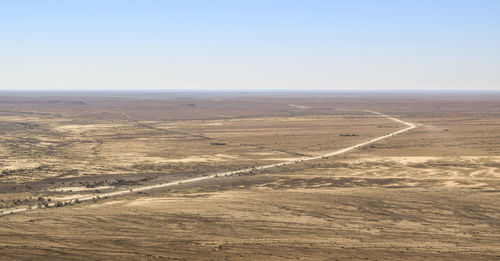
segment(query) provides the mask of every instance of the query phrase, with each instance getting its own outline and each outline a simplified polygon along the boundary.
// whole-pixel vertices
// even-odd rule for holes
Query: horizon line
[[[339,89],[335,90],[331,89],[257,89],[253,90],[249,89],[16,89],[18,90],[10,89],[0,89],[0,92],[8,92],[12,93],[19,92],[99,92],[173,92],[224,92],[229,93],[233,92],[244,93],[268,93],[272,92],[281,93],[285,92],[304,93],[319,93],[323,92],[330,93],[483,93],[500,92],[500,90],[483,89],[479,90],[470,89],[464,90],[450,90],[446,89],[426,90],[416,90],[412,89],[404,90],[382,89],[376,89],[372,90],[364,89],[353,90]]]

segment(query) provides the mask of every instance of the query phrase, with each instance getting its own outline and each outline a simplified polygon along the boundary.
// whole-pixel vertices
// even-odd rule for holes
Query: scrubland
[[[376,111],[419,125],[415,129],[341,155],[228,177],[223,177],[118,197],[59,207],[41,209],[0,217],[0,259],[10,260],[61,259],[67,260],[162,259],[185,260],[279,260],[286,259],[331,260],[339,259],[400,260],[498,260],[500,256],[500,94],[417,94],[209,93],[3,93],[0,98],[0,210],[43,205],[53,202],[196,177],[320,155],[360,143],[403,128],[401,124],[367,111]]]

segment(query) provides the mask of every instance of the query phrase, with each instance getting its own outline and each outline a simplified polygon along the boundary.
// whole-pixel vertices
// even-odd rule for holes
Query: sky
[[[376,0],[328,0],[269,0],[229,1],[159,0],[43,0],[0,0],[0,90],[186,90],[190,89],[245,90],[500,90],[500,1],[494,0]]]

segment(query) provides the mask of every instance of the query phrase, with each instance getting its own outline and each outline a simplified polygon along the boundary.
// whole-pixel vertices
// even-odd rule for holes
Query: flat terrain
[[[39,206],[75,198],[292,160],[304,157],[320,155],[348,147],[407,127],[366,110],[373,110],[419,125],[414,129],[341,155],[228,177],[223,177],[161,189],[56,208],[41,209],[0,217],[0,259],[96,259],[145,259],[258,260],[307,259],[311,260],[388,259],[498,260],[500,256],[500,94],[325,94],[303,93],[287,94],[267,93],[1,93],[0,105],[0,211],[28,206]]]

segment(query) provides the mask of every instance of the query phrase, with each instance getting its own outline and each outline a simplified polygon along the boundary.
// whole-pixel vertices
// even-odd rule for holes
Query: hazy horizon
[[[83,90],[87,91],[104,90],[162,91],[197,90],[299,91],[303,90],[324,91],[500,91],[500,30],[500,3],[496,1],[284,1],[131,1],[22,1],[3,3],[0,9],[0,27],[3,37],[0,47],[0,90]]]

